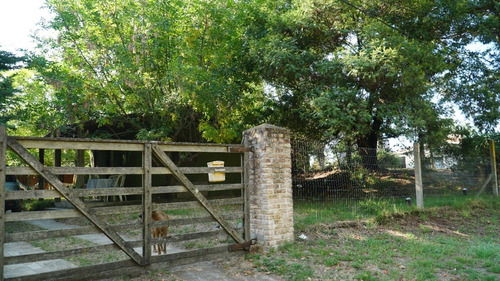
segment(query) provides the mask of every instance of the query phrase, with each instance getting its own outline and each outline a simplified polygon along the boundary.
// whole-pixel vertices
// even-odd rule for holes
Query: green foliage
[[[382,213],[386,213],[390,212],[392,206],[391,205],[389,201],[383,200],[374,200],[368,199],[370,200],[364,200],[359,202],[360,211],[367,214],[372,215],[381,215]]]
[[[432,150],[441,149],[453,125],[446,102],[458,102],[464,112],[473,118],[482,131],[492,131],[500,118],[498,97],[500,60],[498,54],[499,7],[495,0],[423,1],[359,1],[321,0],[185,1],[136,1],[48,0],[47,7],[56,16],[42,28],[58,32],[58,38],[39,38],[42,48],[30,60],[31,71],[20,71],[11,88],[20,88],[21,105],[3,110],[21,120],[14,124],[37,135],[58,135],[66,124],[83,136],[82,125],[89,121],[99,126],[112,125],[118,129],[134,133],[136,138],[158,140],[232,142],[239,141],[244,129],[263,122],[284,126],[323,142],[340,138],[345,144],[376,149],[379,140],[404,134],[418,140]],[[475,41],[491,44],[482,53],[464,47]]]
[[[396,154],[388,152],[389,151],[383,150],[378,150],[377,153],[377,157],[381,167],[388,168],[396,168],[400,167],[401,163],[399,158]]]
[[[446,57],[448,50],[435,38],[443,34],[427,34],[425,40],[417,40],[412,32],[427,32],[423,30],[400,30],[386,26],[383,21],[393,19],[398,10],[391,10],[377,1],[362,3],[373,9],[375,15],[367,14],[340,1],[290,1],[277,1],[277,3],[265,5],[258,10],[268,17],[259,23],[266,32],[255,33],[254,53],[260,63],[261,71],[265,79],[275,87],[279,98],[274,106],[278,119],[289,127],[307,132],[317,130],[318,126],[327,129],[329,136],[340,137],[356,141],[360,147],[376,148],[377,141],[383,134],[394,135],[408,132],[405,128],[434,123],[439,118],[436,114],[431,121],[427,112],[438,111],[438,107],[431,103],[429,91],[435,76],[447,69],[453,68]],[[419,17],[418,13],[403,16],[398,23],[404,27]],[[428,12],[432,12],[432,7],[412,1],[415,11],[424,8]],[[443,33],[447,33],[449,26],[441,26]],[[295,124],[302,124],[298,129]]]
[[[202,139],[218,142],[238,141],[244,129],[260,122],[264,96],[260,95],[260,78],[247,60],[244,33],[246,25],[245,3],[230,1],[207,2],[203,1],[101,1],[97,2],[86,0],[74,2],[51,0],[46,4],[56,17],[44,27],[58,32],[58,39],[41,38],[45,49],[43,58],[39,56],[32,59],[32,66],[38,71],[35,75],[52,98],[48,100],[50,110],[71,124],[81,125],[89,119],[100,126],[113,124],[119,128],[126,127],[137,134],[136,138],[184,141],[198,141]],[[57,122],[44,122],[51,119],[45,114],[38,114],[34,121],[39,124],[61,124]],[[43,128],[51,131],[55,128]]]
[[[15,72],[9,71],[18,67],[19,63],[23,61],[23,58],[17,56],[11,53],[4,51],[0,50],[0,124],[6,124],[10,119],[14,118],[10,110],[14,107],[17,101],[13,95],[18,91],[13,84],[13,80],[15,76]]]
[[[33,199],[34,200],[24,200],[23,203],[23,209],[26,211],[40,211],[44,210],[48,208],[54,207],[54,200],[50,199],[37,200]]]

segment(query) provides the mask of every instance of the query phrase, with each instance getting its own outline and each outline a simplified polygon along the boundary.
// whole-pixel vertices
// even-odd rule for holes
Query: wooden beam
[[[212,248],[201,249],[158,256],[155,256],[154,263],[148,266],[139,266],[131,260],[127,260],[82,267],[66,269],[57,271],[53,271],[34,275],[24,276],[20,278],[9,278],[5,281],[18,280],[30,281],[49,280],[62,280],[66,281],[77,280],[95,280],[108,279],[113,277],[129,275],[139,276],[150,270],[169,268],[175,266],[197,262],[204,260],[209,260],[223,253],[226,255],[228,254],[228,245],[223,245]]]
[[[150,241],[154,244],[165,243],[175,242],[179,242],[193,240],[203,238],[213,237],[224,233],[226,232],[222,229],[218,229],[218,230],[207,231],[201,232],[197,232],[182,234],[174,235],[170,235],[163,237],[155,238]]]
[[[415,176],[415,180],[416,200],[417,208],[423,208],[423,192],[422,171],[421,167],[420,148],[420,144],[415,142],[414,147],[414,160]]]
[[[144,188],[136,187],[127,187],[123,188],[106,188],[84,189],[72,189],[72,191],[77,197],[96,196],[128,195],[137,195],[142,194]],[[27,199],[50,198],[61,197],[61,194],[55,190],[29,190],[27,191],[21,190],[19,191],[6,191],[5,198],[7,200]],[[217,185],[195,185],[199,191],[212,191],[235,190],[243,189],[243,184],[221,184]],[[177,193],[190,192],[183,186],[159,186],[151,188],[151,193],[156,194]]]
[[[153,144],[152,149],[155,154],[163,165],[170,169],[170,170],[176,179],[185,186],[200,203],[218,222],[223,228],[233,239],[239,243],[245,242],[244,240],[227,222],[227,221],[222,218],[210,205],[208,201],[200,192],[172,161],[161,149],[158,145]]]
[[[108,244],[106,245],[101,245],[82,248],[66,250],[59,251],[47,252],[14,256],[6,257],[5,265],[9,265],[23,263],[28,263],[46,260],[50,260],[64,258],[86,254],[96,253],[107,252],[120,249],[116,244]]]
[[[63,210],[37,211],[38,212],[14,212],[5,214],[5,222],[32,220],[41,219],[48,219],[71,218],[80,217],[82,216],[79,211],[72,209],[65,209]],[[142,205],[127,205],[123,206],[102,207],[93,208],[93,212],[98,216],[114,214],[139,213],[143,211]],[[189,202],[181,202],[157,204],[153,204],[153,210],[179,210],[203,208],[200,202],[196,201],[191,201]],[[218,206],[243,204],[243,200],[237,196],[236,198],[216,199],[209,200],[209,204]]]
[[[490,145],[491,169],[491,173],[493,176],[493,195],[496,197],[500,196],[499,195],[498,178],[497,171],[496,158],[495,145],[494,140],[490,140]]]
[[[5,243],[19,242],[24,241],[31,241],[51,238],[89,234],[102,233],[99,229],[92,225],[93,226],[88,226],[69,229],[53,230],[47,230],[28,232],[5,233]],[[207,223],[216,221],[212,216],[206,216],[202,217],[198,217],[181,219],[173,219],[166,221],[157,221],[152,223],[151,227],[176,226]],[[136,223],[127,223],[112,225],[110,227],[113,231],[122,232],[128,230],[143,229],[143,223]],[[243,219],[242,212],[232,213],[224,215],[222,216],[227,220]]]
[[[143,155],[143,168],[144,166],[143,185],[144,186],[143,195],[143,257],[146,264],[150,264],[151,258],[151,241],[152,231],[151,227],[152,215],[152,193],[151,189],[152,185],[152,175],[151,171],[152,165],[152,148],[150,143],[146,143],[144,148]]]
[[[78,196],[74,195],[69,188],[65,187],[63,183],[59,180],[57,176],[51,173],[35,158],[22,146],[13,138],[7,136],[7,143],[10,148],[29,165],[34,169],[49,183],[65,197],[73,206],[93,223],[97,227],[102,230],[105,235],[109,238],[117,245],[138,264],[143,264],[143,260],[141,256],[136,253],[134,249],[126,245],[124,240],[115,232],[110,229],[108,225],[98,218],[96,213],[92,210],[88,209]]]
[[[26,148],[49,149],[60,149],[83,150],[102,150],[125,151],[142,151],[146,142],[133,140],[120,140],[98,139],[59,138],[20,137],[16,135],[16,138],[21,145]],[[239,153],[247,148],[242,145],[236,144],[223,144],[201,143],[173,142],[155,142],[155,144],[159,145],[163,151],[215,153]]]
[[[68,174],[81,175],[107,175],[117,174],[140,175],[144,173],[143,167],[45,167],[46,170],[53,174],[60,175]],[[32,167],[7,167],[7,173],[10,175],[25,175],[29,174],[34,175],[38,174]],[[213,171],[213,168],[203,167],[180,167],[179,170],[185,174],[206,174]],[[171,174],[169,169],[162,167],[151,167],[151,174]],[[225,173],[242,173],[242,168],[240,167],[225,167]]]
[[[153,204],[153,211],[160,210],[183,210],[188,209],[205,208],[203,204],[199,201],[190,201],[188,202],[183,202],[163,203]],[[243,199],[240,197],[234,197],[236,198],[215,199],[207,200],[209,205],[214,206],[234,205],[238,205],[243,204]]]
[[[477,196],[481,195],[484,191],[489,182],[491,181],[493,174],[490,174],[482,185],[479,191],[476,196]]]
[[[240,153],[249,152],[250,150],[250,148],[244,146],[242,147],[230,147],[229,150],[231,153]]]
[[[195,185],[196,188],[200,191],[212,191],[233,190],[243,189],[243,184],[215,184],[211,185]],[[156,186],[152,188],[152,193],[155,194],[172,193],[176,193],[189,192],[186,188],[186,187],[180,185],[178,186]]]
[[[6,163],[7,141],[7,137],[6,130],[5,126],[0,124],[0,280],[3,280],[4,272],[4,248],[5,236],[4,238],[5,232],[5,188],[4,188],[6,180]]]

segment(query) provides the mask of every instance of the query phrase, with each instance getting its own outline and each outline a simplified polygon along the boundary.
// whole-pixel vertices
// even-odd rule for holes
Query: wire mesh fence
[[[493,169],[492,168],[491,156],[464,157],[459,155],[455,156],[448,155],[436,157],[424,152],[424,157],[422,157],[422,175],[424,202],[431,203],[437,200],[445,201],[447,199],[452,199],[461,196],[493,196],[495,186]],[[488,154],[483,151],[478,150],[476,154],[481,155]]]
[[[335,143],[327,143],[309,140],[302,138],[292,138],[292,173],[294,208],[299,211],[307,209],[326,210],[336,209],[340,212],[356,214],[357,218],[364,215],[378,214],[381,209],[415,206],[416,202],[415,173],[415,155],[412,148],[395,152],[383,148],[373,149],[367,148],[342,146]],[[447,205],[450,201],[463,200],[472,196],[493,196],[494,184],[491,158],[485,151],[477,151],[477,157],[467,157],[460,155],[448,155],[444,153],[431,153],[424,147],[421,151],[421,164],[424,206],[440,206]]]
[[[342,147],[333,143],[324,143],[302,139],[292,139],[292,174],[294,205],[298,208],[317,207],[332,208],[338,208],[356,211],[360,206],[366,209],[366,202],[380,201],[406,205],[406,199],[415,195],[414,172],[412,159],[403,154],[399,155],[383,149],[376,149],[353,147]]]

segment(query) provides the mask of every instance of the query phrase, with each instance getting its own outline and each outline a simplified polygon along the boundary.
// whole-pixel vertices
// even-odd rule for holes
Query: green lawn
[[[500,199],[469,197],[463,197],[428,200],[424,211],[389,201],[375,201],[361,202],[355,209],[337,208],[313,208],[312,203],[305,206],[296,205],[295,220],[295,242],[287,244],[266,254],[248,254],[247,259],[252,261],[257,270],[275,273],[288,280],[475,280],[500,280]],[[358,220],[363,219],[364,223],[348,227],[339,228],[335,225],[340,219]],[[308,236],[305,240],[298,238],[301,234]]]

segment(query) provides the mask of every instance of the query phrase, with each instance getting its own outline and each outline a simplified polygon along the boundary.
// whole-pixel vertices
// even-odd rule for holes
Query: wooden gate
[[[23,179],[37,177],[38,188],[31,186],[29,180],[22,184],[27,190],[15,191],[0,191],[0,250],[5,253],[0,258],[0,273],[6,280],[75,279],[101,278],[126,274],[135,275],[147,269],[161,268],[191,262],[231,250],[249,247],[249,220],[245,192],[245,177],[243,160],[248,149],[240,145],[228,145],[75,139],[24,138],[6,136],[4,128],[0,126],[0,186],[4,185],[6,175],[16,175],[19,182]],[[23,275],[14,269],[24,265],[29,268],[44,267],[39,262],[60,259],[68,263],[69,268],[48,272],[50,267]],[[4,200],[24,200],[25,209],[41,209],[40,205],[56,201],[56,207],[41,210],[4,213]],[[225,181],[221,183],[208,183],[208,173],[214,172],[213,168],[207,167],[207,161],[223,160],[226,164],[223,169]],[[168,243],[172,246],[167,254],[159,255],[152,254],[152,244]],[[170,215],[170,220],[153,222],[150,215],[153,211],[163,211]],[[152,228],[169,226],[169,233],[166,237],[152,238]],[[8,250],[17,246],[38,249],[33,253],[9,254]],[[61,163],[61,153],[79,158],[76,168],[73,163]],[[63,183],[61,175],[72,175],[77,179],[72,183]],[[43,164],[50,162],[46,158],[52,154],[57,157],[52,165]],[[107,183],[101,188],[91,188],[96,183]],[[56,208],[66,203],[67,208]],[[75,186],[78,182],[87,184]],[[123,180],[118,184],[118,178]]]

